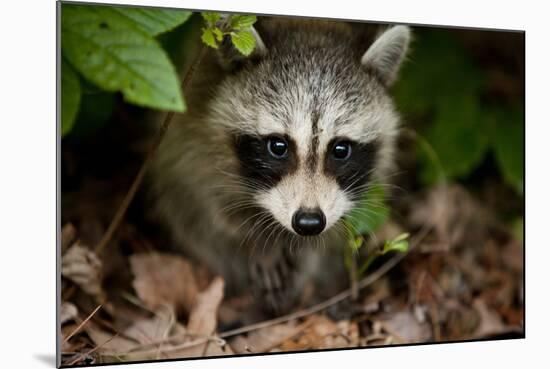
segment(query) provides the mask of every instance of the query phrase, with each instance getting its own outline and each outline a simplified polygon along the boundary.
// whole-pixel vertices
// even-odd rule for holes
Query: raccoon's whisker
[[[271,217],[269,217],[266,221],[265,220],[261,226],[261,230],[258,233],[254,239],[253,243],[255,244],[259,244],[262,238],[263,238],[262,254],[265,254],[265,249],[266,245],[265,238],[262,237],[263,234],[267,232],[274,223],[276,221]]]
[[[261,236],[266,230],[267,229],[266,225],[270,224],[273,220],[271,215],[270,214],[266,214],[266,216],[257,224],[256,229],[261,228],[261,231],[260,229],[258,233],[255,229],[256,234],[254,238],[251,242],[252,243],[254,248],[256,247]],[[265,250],[262,250],[263,254]]]
[[[257,204],[252,201],[246,200],[244,201],[238,201],[231,203],[228,205],[219,210],[221,214],[222,213],[229,215],[239,210],[242,210],[249,209],[257,207]]]
[[[278,222],[274,219],[272,223],[270,226],[272,229],[264,243],[264,250],[267,243],[268,243],[271,237],[275,232],[277,229]]]
[[[266,215],[262,213],[264,212],[260,212],[253,214],[245,219],[236,229],[235,231],[239,231],[241,227],[242,227],[251,220],[261,215]]]
[[[349,236],[349,234],[344,227],[343,221],[341,220],[339,220],[333,227],[334,231],[343,237],[343,239],[347,239]]]
[[[249,192],[245,191],[246,189],[254,191],[261,191],[266,189],[266,187],[257,183],[249,181],[242,181],[236,182],[238,181],[232,180],[234,181],[227,184],[210,186],[211,189],[219,189],[232,188],[243,191],[245,193],[249,194]]]
[[[320,236],[316,236],[315,239],[315,245],[316,243],[315,248],[315,249],[317,253],[321,247],[321,243],[322,237]]]
[[[322,252],[325,253],[326,253],[326,247],[327,249],[326,243],[326,239],[325,237],[321,237]]]
[[[231,173],[219,168],[216,168],[219,172],[231,178],[231,180],[227,182],[235,184],[242,187],[243,186],[249,188],[253,190],[266,190],[269,188],[264,184],[260,182],[245,178],[233,173]]]
[[[277,245],[278,243],[279,238],[283,235],[286,235],[288,231],[287,230],[286,228],[277,224],[277,227],[276,227],[279,231],[274,241],[274,244]],[[288,245],[284,245],[285,248]]]
[[[341,225],[345,231],[346,235],[346,237],[348,237],[353,234],[356,232],[354,232],[355,228],[353,226],[353,231],[350,227],[351,225],[347,226],[349,225],[345,222],[340,222]]]
[[[238,250],[240,250],[242,246],[246,243],[248,239],[255,230],[257,224],[264,219],[270,215],[262,211],[259,212],[249,217],[238,227],[236,231],[237,231],[248,222],[253,219],[255,219],[253,223],[245,235],[242,239],[239,245]],[[254,245],[252,245],[252,249],[254,249]]]
[[[269,233],[267,238],[264,238],[263,252],[265,253],[265,249],[266,247],[270,247],[272,246],[268,246],[269,240],[276,229],[277,223],[278,222],[274,219],[272,219],[272,221],[266,226],[265,227],[266,230],[270,229],[271,230]]]
[[[360,192],[364,192],[372,189],[375,187],[380,187],[384,189],[397,190],[402,191],[400,192],[406,193],[407,191],[403,188],[399,186],[393,184],[379,183],[374,184],[372,183],[368,183],[356,187],[349,191],[347,192],[351,193]]]
[[[246,195],[250,195],[250,190],[246,188],[241,184],[239,185],[222,185],[214,186],[210,187],[211,190],[215,190],[216,194],[222,194],[227,192],[232,193],[241,193]]]
[[[357,229],[353,224],[349,223],[350,224],[344,224],[345,227],[349,230],[348,226],[351,227],[352,234],[358,234]],[[378,243],[378,240],[374,232],[370,230],[368,230],[367,235],[373,239],[374,239],[375,243]],[[357,221],[357,219],[351,215],[348,215],[351,219]],[[368,220],[372,220],[367,216],[370,214],[365,214]]]
[[[389,207],[384,204],[383,202],[377,201],[360,201],[362,202],[358,202],[354,209],[350,212],[354,212],[367,211],[367,210],[374,211],[368,208],[371,208],[377,210],[389,210]]]
[[[289,249],[290,255],[292,255],[294,251],[293,247],[297,237],[293,234],[291,234],[290,239],[289,245]]]
[[[253,201],[248,200],[245,200],[241,201],[237,201],[232,203],[219,210],[223,212],[230,211],[236,208],[244,207],[246,208],[257,207],[257,204]]]

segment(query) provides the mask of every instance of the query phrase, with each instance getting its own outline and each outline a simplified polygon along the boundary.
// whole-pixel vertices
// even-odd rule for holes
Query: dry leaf
[[[259,330],[252,331],[244,340],[233,340],[231,343],[232,348],[238,353],[262,353],[267,352],[281,345],[287,338],[295,333],[296,329],[296,325],[294,321],[258,329]]]
[[[156,312],[153,318],[140,320],[136,322],[125,331],[125,336],[131,337],[141,344],[148,344],[168,338],[176,323],[176,317],[174,312],[171,307],[165,306]]]
[[[393,313],[386,319],[380,320],[379,323],[384,330],[392,335],[395,340],[400,343],[413,343],[424,342],[431,338],[431,333],[428,325],[419,323],[411,312],[407,311]]]
[[[74,320],[78,315],[78,311],[75,305],[69,302],[64,302],[61,304],[60,313],[60,324],[62,325],[69,321]]]
[[[74,241],[76,237],[76,228],[70,223],[66,223],[68,224],[64,225],[61,231],[61,253],[63,254]]]
[[[129,351],[134,348],[137,344],[137,342],[112,333],[107,332],[103,330],[96,325],[90,322],[86,326],[86,332],[90,337],[96,346],[100,346],[97,350],[98,353],[106,352],[113,353],[124,353]]]
[[[123,335],[115,335],[105,332],[93,325],[88,326],[86,330],[96,345],[100,346],[97,350],[102,362],[147,360],[171,358],[181,358],[206,355],[224,355],[233,353],[223,340],[212,339],[195,345],[195,341],[212,336],[216,328],[216,320],[218,307],[223,297],[224,281],[217,277],[205,291],[197,295],[196,301],[191,312],[187,329],[178,324],[172,307],[166,306],[158,310],[153,318],[137,321],[125,331]]]
[[[465,189],[461,185],[454,184],[446,186],[435,186],[423,197],[418,198],[411,207],[413,210],[409,216],[409,221],[414,227],[430,226],[434,231],[437,241],[446,248],[460,244],[467,244],[469,240],[479,240],[484,228],[487,224],[489,220],[486,213]]]
[[[337,323],[325,316],[320,316],[310,328],[304,334],[303,338],[309,341],[309,347],[313,349],[338,348],[356,346],[359,344],[358,334],[359,335],[357,324],[346,321],[340,321]]]
[[[62,258],[62,276],[76,283],[83,291],[92,296],[101,299],[104,295],[102,287],[102,263],[96,254],[88,248],[78,242],[71,246]]]
[[[191,264],[180,256],[154,252],[156,253],[143,253],[130,256],[130,264],[134,277],[133,286],[139,297],[146,305],[150,310],[157,310],[164,305],[170,305],[178,312],[188,313],[196,298],[198,290]]]
[[[197,295],[196,301],[190,313],[187,328],[188,333],[195,336],[210,336],[215,333],[217,322],[217,314],[218,308],[223,298],[224,280],[220,277],[216,277],[207,289]],[[208,343],[189,348],[183,353],[187,356],[202,356],[206,351]]]
[[[183,340],[184,336],[181,329],[176,329],[176,319],[174,311],[169,307],[164,307],[155,313],[153,317],[149,319],[143,319],[136,322],[124,331],[124,334],[118,335],[106,332],[92,324],[87,327],[86,331],[95,344],[100,347],[96,351],[99,355],[102,362],[110,362],[117,361],[120,357],[130,361],[141,360],[153,360],[171,357],[163,353],[163,350],[172,346],[169,344],[159,344],[159,342],[165,340],[170,337],[176,336]]]
[[[482,299],[478,298],[473,301],[473,306],[480,318],[480,322],[474,333],[474,337],[478,337],[481,338],[489,336],[494,335],[507,331],[507,329],[500,317],[495,311],[490,309]]]

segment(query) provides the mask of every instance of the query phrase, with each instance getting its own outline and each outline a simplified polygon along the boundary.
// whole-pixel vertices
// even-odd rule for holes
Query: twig
[[[95,252],[100,254],[111,240],[115,232],[118,228],[129,206],[141,184],[149,166],[153,159],[162,141],[175,113],[171,111],[166,114],[165,118],[149,151],[142,165],[122,202],[116,212],[101,240],[95,247]],[[201,44],[200,49],[196,57],[185,76],[181,85],[183,90],[185,90],[196,70],[205,52],[205,46]]]
[[[86,352],[81,354],[67,365],[70,366],[74,365],[79,361],[88,356],[102,347],[111,341],[119,335],[117,332],[116,334],[111,337],[107,340],[101,344]]]
[[[215,336],[208,336],[181,344],[165,348],[161,351],[164,353],[174,352],[214,341],[218,341],[230,337],[275,325],[284,323],[314,314],[340,302],[351,296],[351,288],[340,293],[325,301],[294,313],[232,330],[227,331]],[[414,240],[411,240],[411,245],[406,253],[401,253],[397,254],[368,276],[358,282],[357,287],[360,290],[375,282],[396,265],[417,246],[430,230],[427,227],[418,233]],[[112,355],[122,355],[131,353],[150,354],[158,353],[157,349],[141,351],[134,349],[124,353],[108,353]],[[165,343],[173,340],[174,336],[169,338],[145,345],[147,346]]]
[[[353,294],[351,288],[340,293],[325,301],[294,313],[283,316],[273,319],[253,324],[243,327],[221,333],[217,337],[224,338],[249,332],[255,330],[286,322],[308,316],[323,310],[348,298]],[[411,240],[409,250],[405,253],[401,253],[397,254],[372,273],[359,281],[356,286],[358,290],[362,289],[375,282],[396,265],[417,246],[429,231],[428,227],[424,227],[417,235],[414,240]]]
[[[219,337],[215,336],[206,336],[206,337],[187,342],[181,344],[168,347],[162,349],[162,353],[166,353],[175,352],[189,348],[199,345],[211,342],[220,342]],[[105,352],[104,355],[110,356],[134,354],[149,355],[158,353],[158,347],[153,349],[145,350],[141,350],[131,349],[125,352]],[[158,344],[163,344],[159,340]],[[172,338],[170,338],[166,341],[168,341]]]
[[[62,345],[66,343],[89,321],[102,306],[103,305],[98,305],[91,314],[76,327],[67,337],[63,340]]]
[[[351,296],[351,288],[340,293],[325,301],[294,313],[235,329],[223,332],[216,336],[208,336],[163,349],[163,353],[177,351],[214,341],[250,332],[256,330],[298,319],[314,314],[340,302]],[[417,246],[430,230],[427,227],[418,233],[414,240],[411,240],[411,245],[406,253],[401,253],[397,254],[368,276],[364,278],[357,283],[358,290],[362,289],[375,282],[396,265]],[[130,349],[127,353],[133,352],[134,353],[138,352],[142,354],[156,353],[156,350],[136,351]],[[173,340],[173,336],[167,339],[153,343],[159,344]]]
[[[265,350],[265,352],[268,352],[280,346],[287,341],[292,339],[300,334],[306,329],[310,327],[317,319],[314,317],[312,317],[307,320],[301,324],[296,327],[292,332],[276,342],[268,346]]]
[[[349,271],[350,275],[351,291],[351,297],[352,301],[357,301],[358,297],[357,278],[359,274],[357,272],[357,259],[356,254],[357,253],[353,252],[351,258],[350,270]]]

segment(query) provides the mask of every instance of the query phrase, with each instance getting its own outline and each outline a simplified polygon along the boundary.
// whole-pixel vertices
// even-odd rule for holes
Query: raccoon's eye
[[[274,157],[278,159],[284,158],[286,155],[288,151],[288,145],[285,139],[281,137],[273,136],[275,137],[270,137],[267,142],[267,147],[270,154]]]
[[[340,141],[342,142],[337,142],[333,147],[332,154],[335,159],[340,160],[344,160],[348,159],[351,155],[352,148],[350,143],[345,141]]]

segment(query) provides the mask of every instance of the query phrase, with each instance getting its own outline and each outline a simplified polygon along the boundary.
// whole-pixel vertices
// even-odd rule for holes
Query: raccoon
[[[175,119],[167,133],[149,173],[150,216],[162,223],[170,233],[174,245],[225,278],[228,295],[252,291],[261,307],[271,314],[282,314],[296,306],[306,284],[311,283],[324,293],[347,284],[341,257],[346,235],[342,220],[357,204],[368,184],[391,171],[399,118],[388,91],[406,54],[411,37],[409,28],[401,25],[385,28],[368,46],[352,24],[344,22],[260,17],[253,30],[256,40],[255,52],[246,57],[237,52],[226,38],[218,50],[211,49],[202,61],[186,93],[189,110]]]

